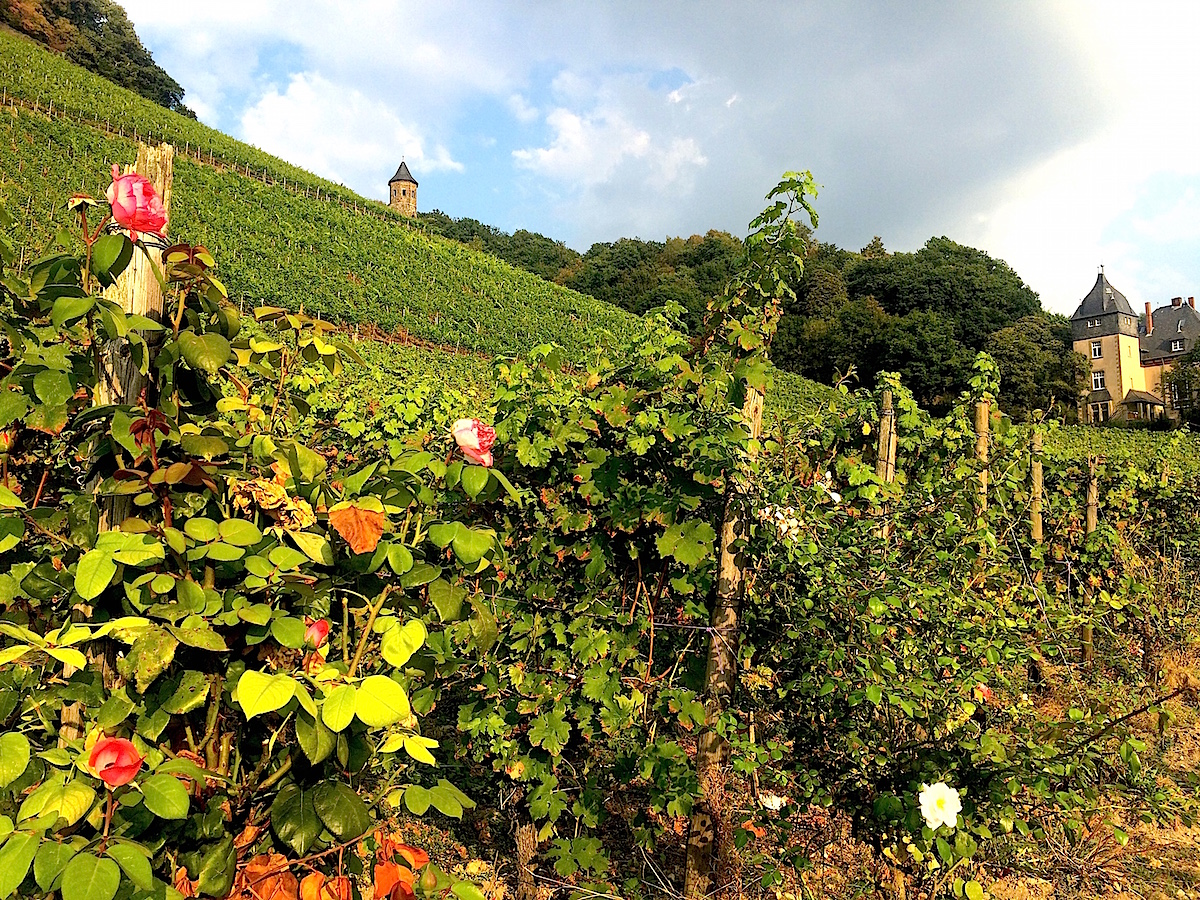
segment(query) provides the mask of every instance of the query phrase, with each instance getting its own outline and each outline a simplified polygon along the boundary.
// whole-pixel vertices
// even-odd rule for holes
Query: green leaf
[[[97,723],[102,729],[111,730],[122,722],[133,712],[134,704],[123,687],[114,691],[105,702],[97,714]]]
[[[402,687],[390,678],[383,675],[373,675],[363,679],[358,688],[355,709],[355,715],[365,724],[373,728],[385,727],[408,718],[411,714],[410,703]]]
[[[271,624],[271,634],[282,646],[292,649],[303,649],[306,630],[305,622],[297,617],[277,617]]]
[[[295,785],[288,785],[280,791],[272,804],[270,814],[272,828],[279,839],[299,856],[305,855],[321,833],[324,826],[315,809],[313,791],[303,789]]]
[[[468,881],[457,881],[451,888],[451,893],[460,900],[486,900],[486,896],[479,887]]]
[[[312,561],[325,566],[331,566],[335,563],[331,544],[325,536],[309,532],[289,532],[290,536],[300,549]]]
[[[400,580],[403,587],[408,588],[429,584],[439,577],[442,571],[441,567],[422,562],[416,564],[408,571],[401,576]]]
[[[133,242],[124,234],[107,234],[102,236],[92,246],[91,273],[106,287],[114,284],[121,273],[125,270],[132,258],[134,247]]]
[[[336,740],[333,732],[326,726],[324,722],[302,713],[298,713],[295,722],[296,735],[301,748],[312,764],[316,765],[322,762],[331,755],[335,747]]]
[[[368,831],[372,824],[366,805],[354,790],[344,783],[327,781],[317,785],[313,791],[314,806],[321,821],[330,832],[340,840],[351,840],[360,836]]]
[[[113,900],[120,882],[120,871],[117,863],[112,860],[86,853],[82,853],[75,856],[66,866],[62,875],[61,888],[62,900]]]
[[[106,853],[115,860],[135,887],[141,890],[148,891],[152,890],[154,882],[151,864],[146,851],[137,845],[122,842],[112,844],[106,849]]]
[[[0,789],[5,788],[24,773],[30,760],[30,745],[26,737],[21,733],[10,732],[0,735]]]
[[[662,556],[670,556],[679,562],[690,567],[694,567],[711,554],[713,542],[716,536],[714,530],[707,522],[696,520],[671,525],[657,540],[657,549]]]
[[[91,600],[99,596],[110,584],[117,571],[117,566],[113,559],[112,552],[93,548],[82,556],[77,565],[75,579],[75,589],[83,600]]]
[[[570,724],[566,721],[562,710],[556,707],[549,712],[540,715],[534,718],[530,726],[528,737],[532,743],[543,747],[554,756],[558,756],[566,744],[570,734]]]
[[[186,714],[200,706],[208,696],[209,688],[208,678],[201,672],[196,670],[188,670],[183,673],[178,686],[169,698],[163,703],[161,708],[168,713],[174,715]]]
[[[185,331],[179,335],[178,342],[182,356],[192,368],[201,370],[211,375],[216,375],[220,368],[229,361],[232,352],[229,341],[224,337],[215,333],[197,335],[192,332]]]
[[[294,695],[296,688],[296,681],[286,674],[268,675],[256,670],[247,669],[242,675],[237,686],[237,697],[247,718],[277,710],[286,705]]]
[[[218,527],[219,536],[222,541],[240,547],[249,547],[259,542],[262,538],[262,533],[254,523],[247,520],[237,519],[228,519],[221,522]]]
[[[11,834],[0,849],[0,900],[3,900],[14,893],[26,876],[34,860],[41,839],[41,835],[18,831]]]
[[[472,529],[465,527],[460,527],[453,539],[452,544],[455,555],[464,563],[471,564],[478,562],[483,557],[494,547],[495,535],[492,531]]]
[[[344,684],[336,686],[329,692],[323,704],[322,713],[322,721],[334,732],[340,732],[349,726],[355,714],[356,700],[356,691],[353,685]]]
[[[387,554],[388,563],[393,572],[397,575],[404,575],[413,568],[414,562],[411,552],[404,546],[400,544],[391,544],[388,549]]]
[[[203,517],[197,517],[186,520],[183,529],[186,535],[197,541],[206,543],[217,539],[219,532],[218,523],[211,519]]]
[[[95,306],[96,298],[91,296],[79,297],[64,296],[55,299],[51,312],[51,321],[57,327],[61,327],[66,323],[84,316]]]
[[[463,806],[452,792],[439,785],[429,790],[430,801],[438,811],[452,818],[462,818]]]
[[[191,434],[181,435],[180,443],[185,453],[191,456],[211,460],[218,456],[222,456],[229,452],[229,445],[222,439],[215,436]]]
[[[25,533],[24,521],[17,517],[0,518],[0,554],[8,552],[19,544]]]
[[[181,819],[186,817],[189,809],[189,796],[181,781],[172,775],[164,774],[156,774],[144,780],[141,784],[142,791],[146,808],[160,818],[167,819]]]
[[[486,488],[490,480],[490,469],[482,466],[470,465],[463,468],[460,480],[462,485],[468,496],[474,499]]]
[[[230,892],[236,873],[237,853],[232,835],[227,835],[207,849],[201,860],[197,876],[197,892],[213,897],[225,898]]]
[[[381,641],[381,654],[386,662],[397,668],[404,666],[418,649],[424,644],[427,634],[424,623],[415,618],[402,626],[394,625],[385,632]]]
[[[47,892],[51,891],[54,883],[70,861],[78,853],[78,848],[70,844],[47,841],[42,843],[37,852],[33,865],[35,881],[42,890]]]
[[[138,692],[144,694],[157,677],[171,665],[179,642],[172,632],[156,626],[150,626],[134,642],[126,656],[118,661],[118,670],[125,678],[134,678]]]
[[[462,586],[452,585],[444,579],[438,578],[429,583],[428,592],[430,601],[435,607],[442,622],[452,621],[457,619],[461,610],[462,604],[466,596],[466,591]]]
[[[430,753],[430,749],[438,747],[438,741],[416,735],[404,737],[404,749],[409,756],[418,761],[430,765],[437,765],[436,758]]]
[[[35,394],[42,403],[52,406],[61,406],[67,403],[75,393],[69,377],[66,373],[53,370],[44,370],[35,375],[33,382]]]
[[[415,815],[424,815],[431,803],[430,790],[418,785],[410,785],[404,791],[403,800],[409,811]]]
[[[982,885],[974,879],[965,883],[964,890],[968,900],[983,900],[984,892]]]

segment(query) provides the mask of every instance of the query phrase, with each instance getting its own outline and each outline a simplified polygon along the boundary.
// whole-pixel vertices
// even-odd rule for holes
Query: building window
[[[1091,423],[1102,423],[1107,421],[1109,417],[1108,403],[1097,403],[1089,405]]]
[[[1091,341],[1091,359],[1098,359],[1102,358],[1102,343],[1098,340]]]
[[[1182,352],[1184,349],[1184,345],[1185,343],[1183,339],[1172,340],[1171,349],[1172,352]]]
[[[1097,371],[1092,373],[1092,389],[1097,391],[1105,388],[1105,371]]]
[[[1087,328],[1099,327],[1101,323],[1101,319],[1087,319]]]

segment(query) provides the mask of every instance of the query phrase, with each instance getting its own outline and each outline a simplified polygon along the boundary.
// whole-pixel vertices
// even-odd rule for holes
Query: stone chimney
[[[1174,308],[1182,307],[1183,299],[1180,295],[1180,297],[1175,297],[1171,299],[1171,306]]]
[[[1146,328],[1146,333],[1149,337],[1153,332],[1153,322],[1151,304],[1147,301],[1145,304]]]
[[[1188,306],[1195,310],[1195,296],[1188,296]]]

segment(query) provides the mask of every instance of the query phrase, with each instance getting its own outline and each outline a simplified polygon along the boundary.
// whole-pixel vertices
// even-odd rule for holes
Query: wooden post
[[[146,257],[140,248],[136,248],[131,261],[116,283],[105,292],[107,297],[121,304],[125,311],[161,321],[163,317],[163,298],[161,289]],[[102,353],[103,370],[95,394],[96,405],[137,403],[145,383],[137,364],[128,353],[128,341],[123,338],[106,344]],[[136,165],[124,167],[125,174],[136,172],[145,176],[154,184],[169,215],[174,150],[167,144],[153,149],[143,144],[139,146]],[[88,654],[89,664],[99,669],[106,686],[110,688],[116,684],[115,647],[110,640],[94,642]],[[60,715],[59,745],[83,738],[82,706],[76,702],[63,706]],[[129,513],[130,497],[100,499],[100,531],[115,530]],[[85,619],[92,614],[92,606],[80,604],[74,611],[73,618]],[[64,677],[69,678],[77,670],[64,664]],[[151,250],[157,264],[162,252]]]
[[[716,871],[732,850],[732,836],[727,817],[724,767],[729,749],[714,727],[727,705],[736,683],[739,616],[744,590],[743,557],[734,548],[735,542],[744,535],[746,529],[738,514],[736,500],[729,488],[720,540],[719,581],[712,613],[704,688],[706,720],[698,740],[696,763],[701,796],[693,806],[686,853],[684,897],[691,900],[711,897],[718,889]],[[752,441],[756,442],[762,431],[763,393],[747,385],[742,414]]]
[[[1086,519],[1085,523],[1086,533],[1090,535],[1096,530],[1098,523],[1098,495],[1097,462],[1096,457],[1089,457],[1089,477],[1086,504]],[[1094,626],[1090,621],[1080,627],[1081,659],[1086,664],[1091,663],[1094,657]],[[1090,589],[1084,588],[1088,598],[1088,609],[1089,615],[1091,610],[1090,597]]]
[[[881,396],[881,407],[877,447],[876,472],[878,478],[887,483],[893,483],[895,476],[895,461],[897,441],[896,417],[891,390],[885,389]],[[881,537],[885,540],[889,538],[892,530],[890,522],[885,521],[880,530]]]
[[[1043,464],[1042,460],[1043,440],[1041,431],[1035,431],[1032,441],[1031,466],[1031,504],[1030,515],[1031,537],[1034,543],[1040,545],[1043,540],[1043,523],[1042,516],[1043,494]]]
[[[975,457],[980,464],[977,511],[980,516],[986,513],[988,506],[988,492],[989,476],[988,469],[989,447],[990,401],[986,398],[977,402],[975,409],[975,418],[974,422],[976,435]]]

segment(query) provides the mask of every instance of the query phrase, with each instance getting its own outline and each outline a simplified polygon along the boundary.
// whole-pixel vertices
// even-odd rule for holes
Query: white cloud
[[[525,97],[518,93],[513,93],[508,99],[508,108],[519,122],[524,123],[529,123],[536,120],[539,116],[539,111],[527,101]]]
[[[418,171],[464,170],[440,144],[430,147],[414,127],[401,121],[390,106],[373,101],[355,89],[336,85],[315,73],[294,74],[283,94],[272,89],[244,113],[241,124],[245,140],[325,177],[352,185],[373,185],[375,196],[386,196],[386,187],[378,183],[391,172],[383,172],[382,164],[397,164],[402,156]]]
[[[642,158],[651,150],[651,135],[646,131],[635,127],[616,112],[605,111],[583,116],[558,107],[546,117],[547,124],[555,131],[554,139],[548,147],[514,150],[512,156],[520,166],[555,179],[582,184],[592,184],[606,180],[625,157]]]

